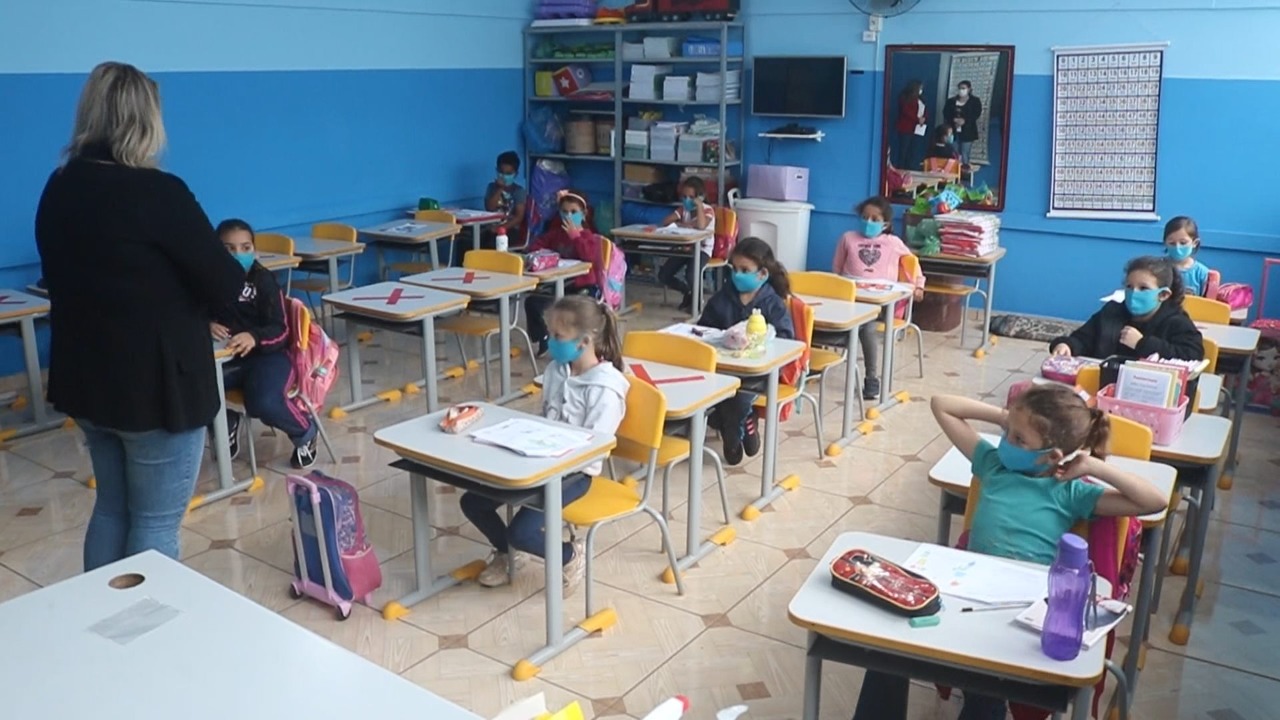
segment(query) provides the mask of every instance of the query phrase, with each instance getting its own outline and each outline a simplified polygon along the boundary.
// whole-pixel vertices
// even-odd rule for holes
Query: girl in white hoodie
[[[549,331],[548,346],[552,361],[544,373],[542,413],[546,418],[605,434],[615,434],[624,414],[629,384],[622,370],[621,347],[616,318],[607,306],[588,296],[572,295],[558,300],[548,311],[546,317]],[[516,551],[542,557],[544,545],[545,521],[542,511],[527,507],[518,510],[508,528],[499,515],[499,502],[468,491],[460,499],[462,513],[486,536],[495,551],[477,580],[483,586],[494,587],[509,584],[508,555]],[[564,583],[566,596],[574,591],[584,575],[585,557],[581,541],[563,544]],[[562,482],[562,505],[566,506],[583,496],[590,486],[590,477],[601,473],[603,463],[597,462],[581,472],[566,476]]]

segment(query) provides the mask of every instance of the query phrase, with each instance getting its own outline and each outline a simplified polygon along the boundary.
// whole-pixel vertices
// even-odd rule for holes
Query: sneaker
[[[508,585],[511,581],[511,576],[509,570],[509,555],[505,553],[495,552],[484,569],[477,578],[477,582],[484,587],[492,588]],[[516,562],[517,569],[520,564]]]
[[[742,423],[734,419],[726,418],[729,413],[721,413],[719,428],[723,444],[723,459],[727,465],[736,466],[742,462],[744,450],[742,435]]]
[[[548,338],[544,337],[538,341],[537,347],[536,358],[541,359],[546,356],[549,350],[549,343]]]
[[[240,439],[241,417],[240,413],[231,410],[227,410],[228,446],[231,460],[236,460],[240,451]]]
[[[759,453],[761,448],[761,439],[758,428],[758,421],[754,411],[748,415],[744,424],[742,445],[746,456],[753,457]]]
[[[313,438],[303,445],[295,447],[290,462],[292,468],[301,470],[312,467],[316,463],[317,455],[317,448],[316,439]]]
[[[683,295],[681,302],[678,307],[678,312],[692,312],[692,304],[693,300],[691,292],[688,292]]]
[[[863,395],[864,400],[873,400],[880,396],[880,382],[878,378],[874,377],[868,377],[864,380]]]
[[[575,593],[583,581],[587,561],[584,541],[580,539],[575,539],[572,544],[573,554],[570,560],[563,567],[563,597],[569,597]]]

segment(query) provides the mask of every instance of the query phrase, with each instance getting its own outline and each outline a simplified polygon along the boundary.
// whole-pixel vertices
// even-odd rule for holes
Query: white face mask
[[[958,96],[962,98],[967,98],[970,92],[969,89],[963,88],[958,88]]]

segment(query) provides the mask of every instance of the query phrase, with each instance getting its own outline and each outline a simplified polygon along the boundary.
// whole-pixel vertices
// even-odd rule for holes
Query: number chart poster
[[[1167,43],[1157,44],[1054,48],[1054,100],[1052,169],[1048,217],[1117,220],[1156,220],[1156,180],[1158,133],[1163,63]]]

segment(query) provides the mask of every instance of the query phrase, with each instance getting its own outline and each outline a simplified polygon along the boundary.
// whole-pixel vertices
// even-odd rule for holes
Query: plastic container
[[[507,251],[509,247],[509,240],[507,230],[504,226],[500,226],[496,229],[495,236],[495,249],[501,252]]]
[[[732,206],[738,217],[740,237],[759,237],[771,247],[776,257],[788,271],[806,270],[809,237],[810,217],[814,206],[808,203],[790,202],[780,202],[751,198],[732,200],[734,194],[730,193]]]
[[[665,701],[659,705],[643,718],[643,720],[680,720],[690,707],[690,702],[685,696],[676,696]]]
[[[770,165],[754,164],[748,167],[747,188],[751,198],[756,198],[781,201],[807,202],[809,192],[809,168],[796,166]]]
[[[1085,611],[1092,585],[1092,576],[1088,555],[1088,544],[1083,538],[1067,532],[1059,541],[1057,555],[1049,570],[1048,577],[1048,603],[1041,639],[1041,648],[1045,655],[1058,661],[1070,661],[1079,655],[1083,638],[1085,621]]]
[[[595,122],[591,119],[575,119],[566,122],[566,140],[565,153],[570,154],[596,154]]]
[[[1186,397],[1176,408],[1167,408],[1115,399],[1116,386],[1111,384],[1102,388],[1097,396],[1097,407],[1106,412],[1140,423],[1153,431],[1153,444],[1158,445],[1169,445],[1176,441],[1180,435],[1186,420],[1191,396]]]
[[[754,356],[763,354],[764,346],[768,333],[768,327],[767,323],[759,309],[754,309],[749,317],[747,321],[746,328],[748,340],[748,352]]]

